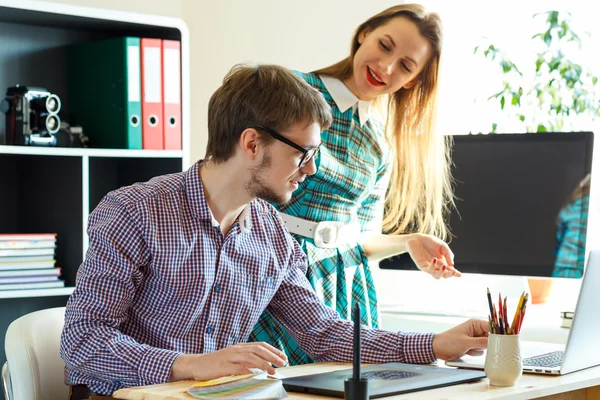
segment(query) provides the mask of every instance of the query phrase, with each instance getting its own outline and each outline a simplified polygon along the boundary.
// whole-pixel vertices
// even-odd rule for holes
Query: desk
[[[562,376],[555,377],[529,374],[524,374],[514,387],[498,387],[490,386],[487,379],[471,383],[388,397],[384,399],[398,399],[408,400],[415,399],[464,399],[491,400],[508,399],[515,400],[536,398],[547,400],[575,400],[600,399],[600,366]],[[124,395],[118,398],[143,400],[180,399],[190,400],[195,399],[184,392],[195,382],[191,381],[185,381],[153,386],[151,392],[141,388],[135,389],[124,389],[120,391]],[[292,377],[332,371],[349,368],[350,364],[338,363],[318,363],[277,369],[287,377]],[[288,392],[288,399],[328,399],[328,397]]]
[[[513,387],[497,387],[489,385],[487,378],[477,382],[394,396],[384,397],[391,400],[396,399],[410,400],[415,399],[450,399],[454,400],[461,399],[493,400],[506,399],[516,400],[536,398],[558,400],[567,400],[600,399],[600,367],[595,367],[563,376],[547,376],[528,374],[524,374]],[[320,363],[286,368],[277,370],[288,377],[331,371],[348,368],[349,364],[327,363]],[[290,399],[327,399],[324,397],[288,392]]]

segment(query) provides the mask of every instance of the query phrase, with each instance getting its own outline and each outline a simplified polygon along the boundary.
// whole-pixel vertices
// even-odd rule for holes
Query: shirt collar
[[[321,80],[333,99],[340,111],[343,113],[352,107],[354,111],[358,106],[358,112],[360,124],[362,126],[371,118],[371,109],[372,101],[361,100],[357,98],[343,82],[336,78],[330,77],[331,76],[320,75]]]
[[[188,201],[197,217],[202,220],[206,220],[210,221],[212,226],[217,227],[221,225],[218,222],[214,217],[210,209],[203,190],[203,184],[200,175],[199,169],[205,163],[201,159],[186,171],[186,190]],[[249,203],[239,215],[238,220],[241,232],[244,233],[250,231],[252,227],[251,209],[250,211],[251,203]]]

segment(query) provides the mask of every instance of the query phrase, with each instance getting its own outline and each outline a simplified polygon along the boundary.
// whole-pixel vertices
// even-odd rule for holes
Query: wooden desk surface
[[[550,397],[554,400],[567,399],[571,400],[600,399],[600,367],[596,367],[561,376],[548,376],[528,374],[524,374],[513,387],[498,387],[490,386],[487,379],[472,383],[441,388],[388,397],[386,399],[401,399],[405,400],[420,399],[471,399],[475,398],[479,400],[498,399],[509,399],[513,400]],[[186,390],[196,382],[191,380],[138,388],[123,389],[114,394],[114,398],[144,400],[190,400],[195,398],[187,394]],[[318,363],[300,366],[281,368],[277,371],[287,377],[291,377],[350,368],[350,364],[338,363]],[[288,399],[327,399],[328,397],[288,392]]]

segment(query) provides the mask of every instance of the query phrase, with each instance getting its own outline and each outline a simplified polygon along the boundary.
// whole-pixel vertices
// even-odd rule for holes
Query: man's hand
[[[451,329],[439,334],[435,335],[433,341],[433,350],[436,357],[443,360],[450,360],[457,359],[465,354],[474,355],[481,355],[487,347],[488,339],[488,322],[481,320],[471,319]]]
[[[460,277],[462,274],[454,268],[454,255],[447,244],[443,241],[435,236],[424,234],[413,234],[406,244],[407,251],[418,268],[424,272],[431,274],[435,279],[455,277]]]
[[[253,373],[249,368],[256,368],[267,371],[270,374],[275,374],[275,369],[273,365],[283,367],[287,361],[286,355],[269,344],[261,342],[253,343],[240,343],[212,353],[204,354],[187,354],[179,356],[172,366],[170,380],[175,381],[189,379],[205,381],[225,376],[247,374]]]

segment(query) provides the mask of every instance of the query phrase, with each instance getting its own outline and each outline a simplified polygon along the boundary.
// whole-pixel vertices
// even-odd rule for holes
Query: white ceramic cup
[[[498,386],[512,386],[521,377],[523,368],[520,348],[519,335],[509,335],[489,334],[489,338],[485,364],[485,372],[491,385]]]

